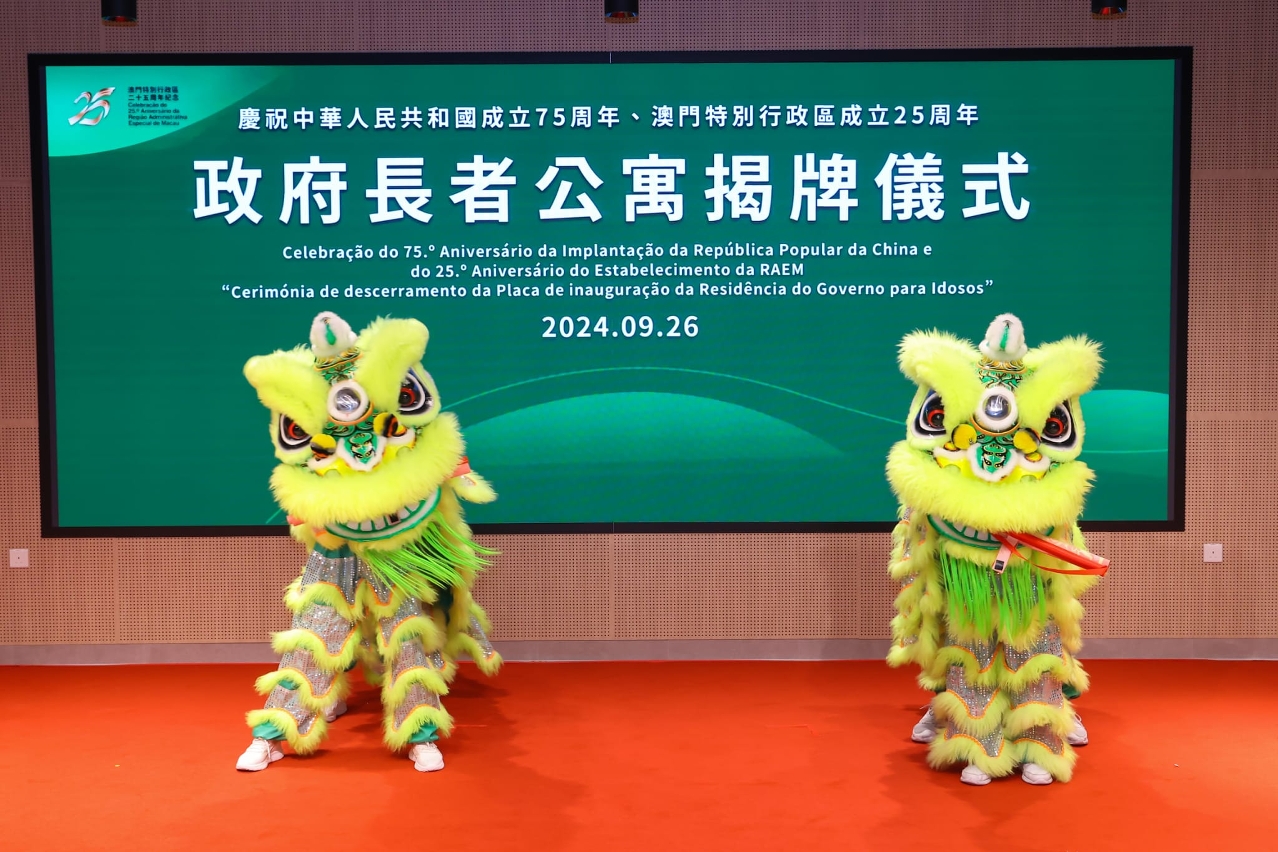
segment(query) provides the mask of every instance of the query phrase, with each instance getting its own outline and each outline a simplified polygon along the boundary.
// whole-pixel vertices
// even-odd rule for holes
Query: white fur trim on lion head
[[[313,320],[310,332],[310,344],[315,357],[323,358],[336,356],[354,346],[356,342],[356,334],[346,322],[333,312],[321,312]]]
[[[1023,325],[1015,315],[1007,313],[996,317],[989,327],[983,340],[979,346],[981,354],[991,361],[1008,363],[1019,362],[1025,355],[1028,350],[1025,341]]]

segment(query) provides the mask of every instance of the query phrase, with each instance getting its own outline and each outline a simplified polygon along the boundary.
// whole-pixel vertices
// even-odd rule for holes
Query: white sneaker
[[[1075,715],[1075,722],[1073,730],[1065,737],[1066,741],[1072,746],[1078,747],[1087,745],[1089,741],[1088,733],[1081,720],[1081,716]]]
[[[926,713],[918,723],[914,726],[911,736],[911,740],[918,743],[929,743],[933,741],[937,734],[937,722],[933,710],[930,705]]]
[[[444,761],[438,747],[433,743],[420,743],[413,746],[409,752],[409,758],[413,760],[415,769],[422,772],[438,771],[444,768]]]
[[[966,784],[977,786],[988,785],[992,780],[990,776],[973,764],[968,764],[961,773],[961,781]]]
[[[330,723],[334,721],[339,717],[348,711],[347,703],[343,700],[339,699],[337,703],[325,709],[324,714],[326,721]]]
[[[284,754],[279,743],[259,738],[254,738],[250,745],[237,761],[235,769],[243,771],[259,771],[267,768],[269,764],[283,758]]]
[[[1027,763],[1023,765],[1021,777],[1027,783],[1034,785],[1048,785],[1053,783],[1054,779],[1046,770],[1034,763]]]

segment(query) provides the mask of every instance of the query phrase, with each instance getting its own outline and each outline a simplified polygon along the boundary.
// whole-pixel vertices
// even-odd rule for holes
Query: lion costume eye
[[[914,429],[920,434],[926,436],[939,436],[945,434],[944,419],[945,414],[943,400],[935,391],[930,391],[925,399],[914,422]]]
[[[1019,414],[1015,398],[1010,390],[1004,387],[995,385],[986,389],[982,396],[975,414],[975,420],[979,426],[991,433],[1003,433],[1015,427]]]
[[[286,450],[294,450],[306,447],[310,444],[311,436],[294,421],[286,415],[280,414],[277,429],[277,439],[280,447]]]
[[[434,399],[423,383],[410,369],[402,382],[399,394],[399,412],[403,415],[417,415],[427,413],[434,404]]]
[[[358,423],[369,411],[372,404],[365,389],[357,382],[352,379],[335,382],[330,389],[327,406],[329,416],[335,423]]]
[[[1041,437],[1044,442],[1053,446],[1065,448],[1072,446],[1075,440],[1075,434],[1072,414],[1068,402],[1063,402],[1054,408],[1048,418],[1041,433]]]

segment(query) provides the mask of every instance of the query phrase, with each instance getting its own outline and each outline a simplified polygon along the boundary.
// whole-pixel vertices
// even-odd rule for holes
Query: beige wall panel
[[[481,574],[475,589],[476,597],[494,623],[496,637],[524,640],[612,639],[613,575],[613,537],[606,535],[554,535],[550,536],[483,536],[480,543],[502,550],[492,569]]]

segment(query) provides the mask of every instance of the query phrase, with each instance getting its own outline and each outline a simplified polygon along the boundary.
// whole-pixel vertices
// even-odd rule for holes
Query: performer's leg
[[[920,650],[925,650],[929,646],[933,649],[929,656],[936,657],[937,635],[945,632],[940,614],[934,611],[937,607],[936,602],[925,599],[920,602],[920,619],[919,638],[904,637],[901,647],[912,647],[916,653]],[[911,740],[918,743],[929,744],[935,740],[938,732],[938,724],[935,712],[935,698],[928,703],[925,714],[913,728],[911,734]],[[946,672],[944,668],[939,671],[922,664],[918,680],[920,687],[929,691],[935,696],[943,694],[946,690]],[[918,585],[923,580],[914,580],[912,585]]]
[[[1022,777],[1028,784],[1050,784],[1053,780],[1070,781],[1076,756],[1066,738],[1074,727],[1074,716],[1063,696],[1060,681],[1050,674],[1046,674],[1028,687],[1014,694],[1007,737],[1013,741],[1018,760],[1023,766]],[[1037,724],[1025,726],[1023,714],[1035,720]]]
[[[284,756],[279,744],[286,739],[299,754],[313,751],[325,735],[327,717],[336,712],[349,691],[344,673],[354,660],[358,642],[354,604],[357,560],[349,553],[316,549],[310,554],[303,575],[290,586],[284,601],[294,614],[291,628],[275,635],[272,646],[282,657],[278,670],[259,679],[256,685],[260,694],[269,695],[265,707],[248,713],[247,722],[253,733],[253,742],[237,763],[237,768],[256,772]]]
[[[1017,762],[1023,765],[1022,778],[1030,784],[1050,784],[1054,780],[1069,781],[1076,757],[1066,738],[1074,731],[1076,717],[1065,696],[1063,677],[1069,667],[1063,653],[1060,632],[1055,622],[1049,622],[1035,641],[1026,649],[1004,648],[1004,655],[1011,700],[1004,733],[1016,754]]]
[[[254,740],[236,767],[254,772],[283,756],[278,743],[286,739],[298,754],[313,752],[325,735],[327,717],[344,699],[349,689],[344,672],[354,658],[355,626],[333,607],[310,602],[294,618],[292,628],[276,635],[273,645],[283,655],[277,671],[259,678],[256,685],[259,693],[269,695],[265,707],[248,713],[247,718]]]
[[[349,693],[349,681],[343,677],[343,681],[345,688],[338,696],[336,702],[325,707],[323,714],[326,722],[331,723],[341,716],[348,712],[348,706],[344,697]],[[358,665],[358,661],[353,661],[347,667],[341,676],[348,676],[350,672]]]
[[[430,609],[413,598],[404,598],[391,616],[380,618],[377,636],[378,646],[385,664],[385,679],[382,689],[385,741],[394,751],[409,747],[409,756],[419,771],[433,771],[443,768],[443,760],[435,743],[440,734],[447,735],[453,722],[439,699],[448,691],[444,675],[446,663],[441,652],[442,636],[431,617]]]
[[[1083,723],[1081,716],[1075,713],[1073,730],[1066,736],[1066,741],[1072,746],[1076,747],[1088,745],[1089,740],[1089,734]],[[1075,701],[1082,693],[1072,684],[1067,682],[1063,686],[1063,692],[1066,699],[1071,702]]]
[[[911,734],[911,740],[918,743],[928,744],[935,740],[938,732],[938,726],[934,709],[930,701],[925,714],[914,727]],[[934,694],[939,695],[946,691],[945,686],[933,690]]]
[[[1003,735],[1003,718],[1008,708],[1008,697],[998,686],[994,659],[998,647],[992,642],[967,642],[950,635],[947,646],[941,653],[949,662],[946,690],[934,699],[933,705],[940,735],[930,744],[928,759],[930,764],[938,768],[960,762],[967,764],[963,774],[963,782],[980,785],[989,783],[990,778],[1010,775],[1016,767],[1016,757]]]

